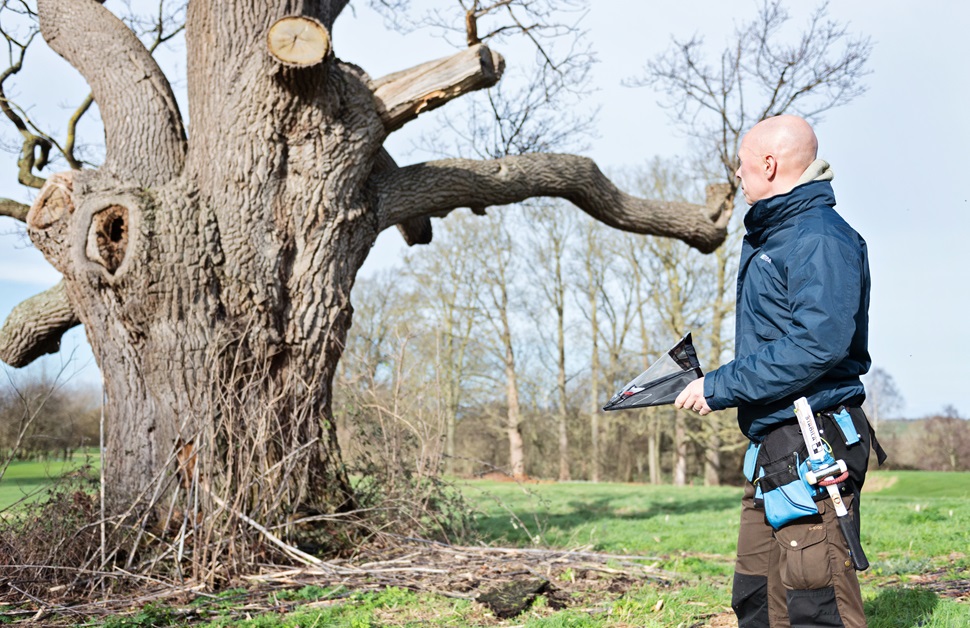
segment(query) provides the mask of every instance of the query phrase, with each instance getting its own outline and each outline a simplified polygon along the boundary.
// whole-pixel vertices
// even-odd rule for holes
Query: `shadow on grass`
[[[604,497],[593,500],[571,500],[568,505],[573,508],[574,513],[589,513],[593,519],[605,516],[618,519],[639,520],[649,519],[660,516],[696,514],[709,511],[717,511],[739,509],[741,500],[737,497],[732,495],[721,497],[704,497],[693,499],[661,500],[654,500],[648,503],[645,508],[632,511],[618,511],[612,504],[615,500],[610,497]]]
[[[624,521],[647,521],[668,516],[697,515],[705,512],[732,511],[739,508],[739,497],[731,496],[690,499],[645,501],[643,508],[631,509],[625,501],[626,497],[618,499],[608,496],[586,500],[569,500],[568,505],[569,511],[552,512],[540,501],[533,507],[517,505],[508,509],[523,521],[529,521],[538,516],[543,528],[556,528],[565,534],[574,529],[588,527],[603,520]],[[523,540],[528,540],[527,532],[520,530],[508,531],[509,513],[494,514],[478,516],[476,528],[487,536],[502,536],[513,539],[521,536]]]
[[[903,628],[926,625],[931,620],[939,599],[934,592],[924,589],[912,589],[898,587],[882,591],[874,600],[865,603],[865,612],[868,620],[869,628]]]

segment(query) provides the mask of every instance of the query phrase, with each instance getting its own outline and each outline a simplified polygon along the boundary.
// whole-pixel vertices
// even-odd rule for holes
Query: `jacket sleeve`
[[[837,236],[813,234],[795,240],[786,262],[788,301],[791,314],[790,322],[782,337],[764,343],[753,353],[736,359],[708,374],[705,380],[704,393],[709,406],[716,410],[748,403],[761,405],[780,400],[808,386],[842,361],[848,354],[856,328],[864,284],[864,250]]]

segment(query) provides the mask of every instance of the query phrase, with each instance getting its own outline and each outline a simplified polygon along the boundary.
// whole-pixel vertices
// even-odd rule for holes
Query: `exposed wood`
[[[591,159],[574,155],[536,153],[486,161],[450,159],[411,165],[386,174],[377,181],[382,228],[421,216],[441,214],[460,207],[504,205],[539,196],[558,197],[568,200],[594,218],[612,227],[631,232],[677,238],[705,253],[715,250],[724,240],[728,221],[733,210],[733,200],[727,195],[725,183],[708,187],[709,206],[643,199],[622,192],[603,174]]]
[[[312,18],[304,16],[287,16],[275,22],[267,32],[267,47],[272,56],[285,65],[296,67],[308,67],[320,63],[330,52],[330,36],[324,25]]]
[[[180,172],[184,162],[186,141],[179,110],[169,83],[154,59],[132,30],[106,8],[91,0],[38,0],[37,7],[42,34],[49,45],[81,73],[91,88],[105,127],[106,155],[101,169],[122,179],[149,186],[171,180]]]
[[[476,45],[451,56],[432,61],[377,79],[372,85],[379,112],[388,132],[396,130],[423,112],[434,109],[461,95],[495,85],[504,71],[504,59],[484,45]]]
[[[73,213],[75,209],[72,197],[73,185],[73,171],[52,174],[30,208],[31,213],[23,218],[32,230],[44,230]]]
[[[10,365],[18,368],[26,365],[43,355],[57,352],[60,348],[60,340],[64,333],[80,322],[66,295],[63,281],[48,290],[26,300],[14,307],[0,330],[0,360]]]
[[[466,29],[466,41],[469,47],[479,44],[481,41],[478,36],[477,27],[477,21],[475,9],[470,9],[466,11],[465,19]]]

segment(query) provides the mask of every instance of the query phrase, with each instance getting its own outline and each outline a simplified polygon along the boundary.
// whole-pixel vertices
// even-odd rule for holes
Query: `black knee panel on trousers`
[[[738,619],[738,628],[769,628],[767,586],[767,576],[761,576],[742,574],[735,572],[732,594],[732,607]]]
[[[835,592],[833,586],[820,589],[808,590],[790,590],[786,592],[789,615],[792,628],[835,627],[844,627],[843,622],[837,607]]]

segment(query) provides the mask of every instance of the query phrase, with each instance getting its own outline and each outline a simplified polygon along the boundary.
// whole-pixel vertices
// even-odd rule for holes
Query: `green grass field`
[[[491,482],[460,480],[455,483],[476,511],[477,528],[485,542],[496,545],[585,548],[602,553],[645,556],[651,564],[675,577],[662,586],[646,581],[606,608],[554,610],[541,602],[519,617],[501,622],[483,619],[482,608],[472,602],[400,590],[336,595],[333,589],[315,587],[312,592],[292,592],[306,597],[308,604],[284,615],[276,613],[244,620],[232,613],[211,622],[210,626],[466,626],[503,625],[555,627],[617,626],[706,626],[717,615],[722,622],[730,604],[730,590],[741,490],[734,487],[677,487],[621,484]],[[863,495],[863,541],[872,567],[860,575],[870,627],[921,626],[938,628],[970,624],[970,473],[873,472]],[[59,467],[34,463],[13,464],[0,484],[0,508],[47,482]],[[106,623],[110,626],[180,625],[169,608],[153,607]]]
[[[567,546],[591,545],[596,551],[653,556],[660,568],[683,575],[685,589],[712,606],[729,607],[741,489],[725,487],[684,487],[607,484],[524,484],[484,482],[464,482],[464,492],[481,510],[480,529],[498,544]],[[872,567],[860,575],[870,626],[970,626],[970,603],[965,592],[961,603],[947,597],[947,592],[970,589],[970,473],[898,472],[872,472],[862,499],[863,541]],[[662,621],[637,625],[691,625],[702,613],[688,605],[666,607],[671,615]],[[706,586],[704,595],[691,587]]]
[[[34,501],[43,497],[45,489],[51,485],[54,479],[61,477],[67,472],[90,466],[92,473],[96,473],[100,466],[100,459],[96,457],[97,449],[76,453],[68,461],[63,459],[19,462],[11,463],[0,481],[0,513],[19,502]]]

